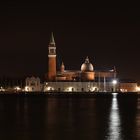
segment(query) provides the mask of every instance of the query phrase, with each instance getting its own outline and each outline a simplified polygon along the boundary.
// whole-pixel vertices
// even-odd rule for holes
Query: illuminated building
[[[63,62],[62,63],[58,71],[56,68],[57,68],[56,59],[57,54],[56,53],[56,47],[54,37],[52,32],[48,48],[48,71],[46,75],[46,80],[44,84],[42,85],[39,78],[32,77],[30,78],[26,78],[25,86],[26,85],[24,90],[28,92],[36,92],[40,91],[49,92],[135,92],[140,91],[140,87],[138,87],[136,82],[127,80],[125,81],[121,81],[117,78],[117,74],[115,66],[113,69],[107,70],[96,70],[88,57],[86,57],[86,58],[82,65],[80,70],[67,70]],[[18,90],[18,89],[19,88],[15,89]]]
[[[40,82],[40,78],[36,77],[38,78],[34,77],[27,77],[25,80],[25,89],[23,89],[27,92],[36,92],[41,91],[41,87],[42,87]]]
[[[127,79],[128,80],[124,79],[126,80],[120,80],[119,84],[119,88],[121,92],[135,92],[139,91],[137,83],[135,80],[131,80]]]
[[[27,77],[25,80],[25,86],[23,90],[22,88],[22,84],[20,85],[14,85],[14,87],[8,87],[1,85],[0,90],[0,92],[11,91],[22,92],[20,91],[31,92],[41,92],[39,91],[49,92],[53,91],[54,92],[125,92],[140,92],[140,87],[138,87],[136,82],[134,81],[130,81],[128,80],[122,81],[117,78],[117,74],[115,66],[113,69],[105,70],[96,70],[88,57],[86,57],[80,69],[80,64],[79,66],[79,70],[67,70],[65,67],[64,63],[62,62],[60,67],[58,71],[56,68],[57,68],[56,58],[57,60],[56,47],[54,37],[52,32],[48,48],[48,71],[46,75],[46,80],[42,85],[40,81],[40,78],[32,77]]]
[[[113,69],[107,70],[98,70],[94,69],[93,63],[92,65],[88,57],[86,57],[85,62],[81,65],[81,69],[79,70],[66,70],[63,61],[58,71],[56,69],[56,48],[53,34],[52,33],[48,49],[48,71],[46,81],[44,85],[44,91],[53,91],[72,92],[114,92],[118,91],[123,92],[134,92],[138,91],[138,87],[136,82],[131,82],[127,80],[128,81],[122,81],[120,82],[117,77],[116,68],[114,67]]]
[[[44,91],[73,91],[77,92],[86,91],[113,91],[114,87],[113,83],[112,85],[112,80],[115,79],[116,79],[116,69],[114,68],[110,70],[95,70],[93,64],[91,64],[89,58],[87,57],[82,65],[80,70],[66,70],[63,61],[58,71],[56,69],[56,47],[53,34],[52,32],[48,50],[48,71],[46,79],[46,83],[44,86]],[[117,90],[117,85],[115,85],[115,90]]]

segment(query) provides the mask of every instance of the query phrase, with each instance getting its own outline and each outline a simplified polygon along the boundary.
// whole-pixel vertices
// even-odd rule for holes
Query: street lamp
[[[117,91],[116,90],[116,87],[117,83],[118,83],[116,79],[113,79],[112,83],[113,85],[113,92]]]

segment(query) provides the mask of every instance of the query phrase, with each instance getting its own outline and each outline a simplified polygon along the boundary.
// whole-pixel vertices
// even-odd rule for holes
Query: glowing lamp
[[[117,84],[117,80],[114,79],[112,82],[113,85],[116,85]]]

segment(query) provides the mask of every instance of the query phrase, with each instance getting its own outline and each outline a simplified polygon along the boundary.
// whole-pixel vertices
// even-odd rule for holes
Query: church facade
[[[85,60],[81,66],[81,69],[79,70],[66,70],[63,61],[62,63],[59,69],[60,70],[57,70],[57,66],[56,59],[57,56],[56,51],[56,46],[53,34],[52,32],[48,48],[48,71],[46,77],[46,81],[44,85],[44,91],[46,92],[50,91],[74,92],[113,92],[120,91],[120,86],[123,90],[128,91],[124,89],[128,87],[128,84],[126,87],[121,85],[118,80],[117,77],[117,73],[115,67],[113,69],[107,70],[95,70],[93,66],[94,65],[90,63],[90,59],[87,57],[86,56]],[[135,93],[135,89],[136,83],[129,83],[129,87],[131,87],[131,84],[133,84],[133,88],[131,88],[133,92],[134,91]],[[123,85],[125,85],[124,82]]]

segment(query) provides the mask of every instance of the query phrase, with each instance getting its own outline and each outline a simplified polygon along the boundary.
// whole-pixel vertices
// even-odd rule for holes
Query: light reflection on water
[[[86,98],[60,98],[52,97],[54,98],[40,97],[10,97],[6,96],[0,98],[0,140],[14,139],[15,140],[33,140],[37,139],[44,140],[86,140],[140,140],[140,98],[133,96],[126,96],[118,98],[116,94],[113,94],[113,98],[110,96],[106,96]]]
[[[107,140],[121,140],[121,128],[120,123],[121,125],[120,119],[119,110],[117,98],[116,95],[118,94],[113,94],[113,95],[110,111],[109,120],[108,124],[109,124],[108,128],[109,127],[107,136]]]

